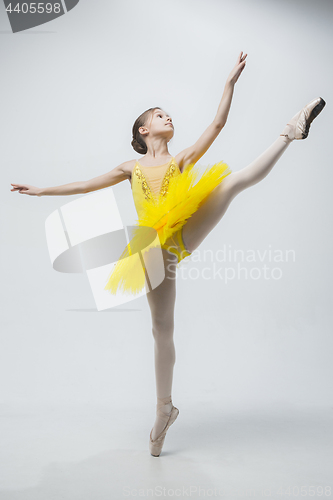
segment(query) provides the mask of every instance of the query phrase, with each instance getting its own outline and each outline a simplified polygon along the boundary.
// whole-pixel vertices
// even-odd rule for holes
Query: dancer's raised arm
[[[177,155],[177,160],[183,165],[197,162],[205,153],[209,148],[219,134],[226,123],[230,108],[233,94],[234,86],[245,66],[247,54],[243,55],[243,51],[238,56],[236,64],[229,75],[227,79],[221,101],[219,105],[217,113],[213,121],[193,146],[187,148]]]
[[[21,194],[26,194],[34,196],[66,195],[83,194],[108,187],[116,184],[124,180],[128,179],[128,174],[126,171],[126,165],[132,163],[130,162],[125,162],[119,165],[109,172],[100,176],[91,179],[87,181],[80,181],[54,187],[40,188],[26,184],[10,184],[14,187],[10,191],[17,191]]]

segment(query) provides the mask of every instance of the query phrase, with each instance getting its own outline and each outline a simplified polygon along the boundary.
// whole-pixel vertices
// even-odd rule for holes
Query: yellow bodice
[[[144,199],[149,200],[155,199],[159,196],[165,196],[167,195],[170,178],[181,174],[178,164],[175,161],[174,156],[168,163],[159,166],[143,167],[137,160],[132,172],[131,185],[135,207],[139,217],[143,214],[142,207],[142,203]]]

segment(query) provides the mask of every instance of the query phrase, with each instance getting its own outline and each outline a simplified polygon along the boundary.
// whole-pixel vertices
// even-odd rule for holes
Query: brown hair
[[[159,107],[155,107],[148,109],[139,116],[134,123],[132,130],[132,134],[133,138],[131,142],[132,147],[137,153],[142,154],[147,154],[147,146],[145,141],[143,137],[139,131],[139,128],[145,125],[148,120],[149,116],[152,114],[155,109],[163,109]]]

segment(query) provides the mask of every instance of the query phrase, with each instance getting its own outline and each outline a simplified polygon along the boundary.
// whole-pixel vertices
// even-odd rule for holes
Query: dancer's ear
[[[138,130],[141,135],[147,135],[149,132],[147,128],[148,127],[142,126],[141,126]]]

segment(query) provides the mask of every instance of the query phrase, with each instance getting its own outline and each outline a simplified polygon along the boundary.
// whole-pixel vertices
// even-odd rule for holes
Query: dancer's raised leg
[[[167,251],[162,250],[165,266],[165,278],[172,277],[172,279],[164,279],[160,285],[147,294],[147,298],[151,312],[152,322],[152,331],[154,339],[155,372],[156,380],[156,394],[158,400],[167,399],[171,396],[172,390],[173,370],[176,357],[173,337],[174,331],[174,313],[176,294],[176,281],[174,278],[175,268],[177,261],[177,257],[168,253]],[[157,415],[152,432],[152,438],[153,440],[161,433],[165,426],[165,420]],[[167,415],[171,413],[172,405],[170,401],[161,407],[161,411]]]
[[[280,136],[273,143],[270,147],[248,166],[239,171],[229,174],[209,195],[194,214],[190,218],[183,227],[183,237],[185,246],[189,252],[193,252],[206,237],[221,219],[235,196],[248,187],[255,184],[264,178],[271,170],[278,160],[288,147],[291,142],[288,138]]]
[[[185,246],[189,252],[193,252],[201,243],[220,220],[235,196],[245,189],[259,182],[269,173],[290,144],[295,139],[305,139],[308,134],[310,124],[323,108],[326,102],[319,98],[312,101],[293,117],[288,123],[279,137],[260,156],[247,166],[241,170],[230,174],[207,196],[198,209],[186,223],[183,228],[183,237]]]

